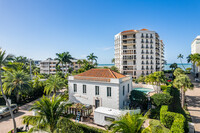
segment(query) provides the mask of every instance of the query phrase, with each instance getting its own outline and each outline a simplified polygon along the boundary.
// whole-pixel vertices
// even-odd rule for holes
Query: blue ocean
[[[192,64],[188,63],[183,63],[183,66],[181,63],[177,63],[178,65],[178,67],[182,68],[183,70],[185,66],[185,70],[187,68],[192,68]],[[109,67],[114,66],[114,64],[98,64],[98,67]],[[171,70],[170,67],[170,65],[173,63],[167,63],[169,64],[165,64],[164,69],[165,70]]]

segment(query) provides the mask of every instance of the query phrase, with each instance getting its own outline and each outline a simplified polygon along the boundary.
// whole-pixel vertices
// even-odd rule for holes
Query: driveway
[[[194,85],[194,89],[193,90],[189,90],[186,92],[186,96],[188,111],[189,111],[192,118],[192,122],[194,123],[196,133],[200,133],[200,83],[198,83],[194,82],[194,80],[190,75],[190,77],[192,80]]]
[[[27,111],[29,110],[31,106],[35,101],[34,101],[32,102],[31,102],[25,105],[20,107],[18,113],[14,114],[17,127],[19,127],[26,126],[22,124],[22,117],[26,115],[32,115],[32,111]],[[8,116],[0,120],[0,133],[6,133],[11,130],[13,129],[13,123],[11,117],[12,116]]]

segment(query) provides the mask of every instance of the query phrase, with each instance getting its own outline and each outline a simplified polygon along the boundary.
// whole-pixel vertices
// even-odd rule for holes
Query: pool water
[[[143,92],[147,94],[150,92],[155,91],[153,89],[147,88],[132,88],[135,90]]]

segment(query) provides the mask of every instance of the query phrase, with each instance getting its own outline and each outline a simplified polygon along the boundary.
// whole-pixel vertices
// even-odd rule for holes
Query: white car
[[[198,82],[200,81],[199,78],[195,78],[195,81]]]

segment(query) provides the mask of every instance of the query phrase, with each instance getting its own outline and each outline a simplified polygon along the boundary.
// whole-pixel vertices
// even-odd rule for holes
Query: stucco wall
[[[107,107],[115,109],[119,109],[119,84],[108,83],[94,82],[82,81],[72,80],[74,81],[69,81],[69,97],[70,101],[72,101],[79,102],[84,104],[95,105],[95,99],[99,99],[100,101],[100,106]],[[107,97],[107,87],[111,87],[111,97]],[[95,95],[95,86],[99,86],[99,95]],[[74,94],[73,84],[77,84],[77,92],[75,93]],[[86,94],[83,94],[83,85],[86,85],[87,90]]]

